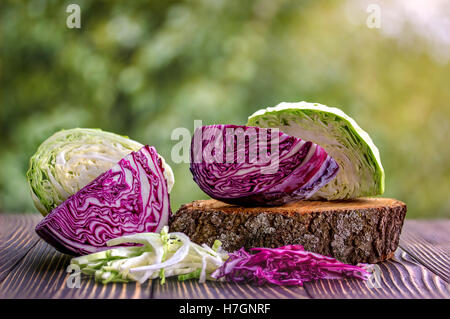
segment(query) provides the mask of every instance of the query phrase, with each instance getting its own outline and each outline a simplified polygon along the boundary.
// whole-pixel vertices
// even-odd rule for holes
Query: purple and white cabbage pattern
[[[122,159],[113,167],[98,177],[53,210],[36,227],[36,232],[45,240],[61,252],[73,255],[81,255],[95,252],[105,249],[107,240],[126,235],[144,232],[159,232],[167,223],[171,213],[167,182],[164,176],[164,169],[161,161],[154,147],[145,146],[138,151],[131,153]]]
[[[229,125],[212,125],[198,128],[195,132],[191,144],[191,161],[190,168],[194,180],[204,192],[213,198],[232,204],[243,205],[279,205],[297,200],[307,199],[336,176],[339,168],[337,163],[331,158],[323,148],[314,143],[282,133],[275,129]]]

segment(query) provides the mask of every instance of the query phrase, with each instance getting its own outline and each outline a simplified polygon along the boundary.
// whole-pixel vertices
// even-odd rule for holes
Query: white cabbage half
[[[70,196],[77,192],[97,177],[111,168],[124,157],[133,151],[137,151],[144,145],[126,137],[97,129],[74,128],[76,129],[63,130],[54,134],[42,143],[30,160],[30,167],[27,173],[27,178],[30,188],[32,197],[35,205],[44,216]],[[174,183],[174,176],[171,168],[160,155],[169,193]]]
[[[378,150],[369,136],[357,123],[340,109],[319,104],[306,102],[290,103],[283,102],[274,107],[270,107],[258,111],[249,117],[247,125],[269,128],[278,128],[285,133],[317,144],[323,147],[331,157],[337,161],[340,169],[335,179],[320,189],[311,199],[341,200],[368,196],[381,195],[384,191],[384,181],[385,177]]]

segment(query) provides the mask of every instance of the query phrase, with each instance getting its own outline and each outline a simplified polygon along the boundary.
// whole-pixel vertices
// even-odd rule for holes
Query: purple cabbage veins
[[[232,204],[251,206],[264,205],[272,206],[279,205],[298,200],[307,199],[336,176],[339,168],[335,160],[331,158],[323,148],[314,143],[282,133],[276,129],[229,125],[212,125],[198,128],[195,132],[191,144],[191,161],[190,168],[194,180],[205,193],[218,200]]]
[[[95,252],[105,249],[107,240],[126,235],[144,232],[158,232],[166,225],[171,214],[167,183],[163,174],[164,170],[161,161],[154,147],[144,146],[139,151],[131,153],[122,159],[113,167],[98,177],[54,209],[36,227],[37,234],[62,253],[74,255],[81,255]]]

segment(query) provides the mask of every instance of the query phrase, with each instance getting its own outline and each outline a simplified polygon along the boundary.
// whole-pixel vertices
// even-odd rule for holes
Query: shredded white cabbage
[[[166,277],[177,276],[179,280],[197,278],[202,283],[207,280],[216,280],[210,276],[214,271],[222,265],[228,257],[226,252],[222,251],[220,242],[216,241],[212,248],[204,244],[201,246],[191,241],[185,234],[177,232],[168,233],[168,227],[164,226],[160,233],[142,233],[115,238],[107,242],[108,246],[113,246],[125,244],[139,244],[143,246],[133,246],[119,247],[71,259],[71,264],[77,264],[83,273],[95,276],[96,280],[106,283],[111,282],[117,282],[136,281],[142,284],[149,279],[160,278],[163,284]]]

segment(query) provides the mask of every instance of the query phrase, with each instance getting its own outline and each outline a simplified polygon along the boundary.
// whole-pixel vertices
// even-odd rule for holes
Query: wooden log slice
[[[221,241],[224,249],[231,252],[242,247],[248,248],[257,247],[276,247],[292,244],[301,244],[307,250],[335,258],[343,262],[352,264],[363,263],[375,263],[391,258],[397,247],[407,208],[403,202],[387,198],[361,198],[356,200],[344,201],[300,201],[277,207],[244,207],[227,204],[216,200],[201,200],[183,205],[170,219],[170,231],[176,231],[185,233],[195,242],[199,244],[205,243],[211,246],[216,238]]]

